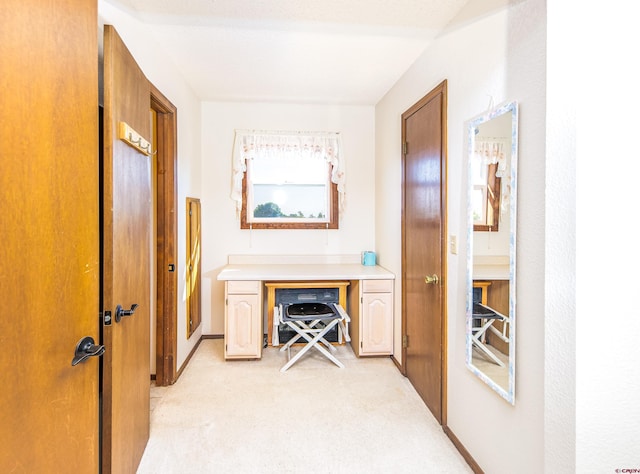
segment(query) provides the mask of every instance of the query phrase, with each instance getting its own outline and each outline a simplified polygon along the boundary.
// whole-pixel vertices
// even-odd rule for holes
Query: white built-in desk
[[[304,287],[304,281],[316,287],[319,282],[344,288],[347,293],[347,310],[351,318],[350,330],[351,344],[357,356],[391,355],[393,348],[393,292],[395,275],[381,266],[364,266],[359,263],[360,255],[341,256],[229,256],[229,263],[219,273],[217,279],[225,282],[225,359],[256,359],[261,357],[264,336],[263,319],[263,293],[266,286],[270,292],[275,288],[283,288],[288,281],[295,288]],[[268,328],[272,322],[273,308],[268,308]],[[272,304],[273,299],[269,297],[268,305]]]
[[[346,264],[339,263],[335,264],[232,264],[226,265],[216,279],[226,281],[306,281],[329,280],[366,280],[395,279],[395,275],[387,270],[380,266],[366,266],[359,264]]]

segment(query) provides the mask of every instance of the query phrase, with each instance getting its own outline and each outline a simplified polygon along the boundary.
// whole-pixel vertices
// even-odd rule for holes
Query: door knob
[[[135,311],[138,306],[138,304],[133,304],[130,310],[127,310],[123,309],[121,305],[117,305],[116,308],[115,318],[116,322],[121,322],[119,321],[123,318],[121,317],[129,316],[133,315]]]
[[[428,284],[433,284],[437,285],[439,281],[438,275],[434,274],[431,276],[425,276],[425,283]]]
[[[96,345],[94,339],[88,336],[81,339],[77,344],[72,362],[72,366],[75,366],[86,359],[90,357],[97,356],[101,356],[105,351],[105,347],[102,345]]]

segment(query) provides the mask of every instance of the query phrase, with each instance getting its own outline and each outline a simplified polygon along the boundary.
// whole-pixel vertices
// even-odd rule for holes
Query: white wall
[[[152,27],[138,21],[134,17],[102,0],[97,4],[101,23],[113,25],[125,43],[146,76],[177,108],[178,182],[177,212],[178,254],[177,268],[178,276],[177,335],[177,368],[179,369],[192,349],[200,338],[201,328],[187,341],[186,337],[185,268],[186,250],[186,232],[185,201],[187,196],[200,197],[200,123],[201,119],[200,102],[179,73],[161,52],[153,39]]]
[[[224,284],[215,278],[231,254],[310,255],[356,254],[363,250],[374,250],[374,108],[370,106],[355,106],[235,102],[205,102],[202,106],[202,210],[203,334],[223,334],[224,322]],[[231,181],[232,148],[235,129],[326,131],[341,131],[346,165],[346,206],[337,230],[241,230],[239,221],[236,216],[235,202],[230,199]]]
[[[425,95],[445,78],[448,82],[448,232],[458,238],[458,255],[448,255],[447,305],[448,309],[448,425],[486,473],[538,473],[544,470],[544,341],[545,257],[544,251],[545,217],[544,181],[545,173],[545,5],[543,0],[523,0],[469,24],[462,24],[441,35],[376,106],[376,243],[382,265],[401,275],[400,209],[401,205],[401,114]],[[465,121],[487,110],[490,104],[496,105],[506,100],[517,100],[520,106],[517,271],[517,320],[516,405],[511,406],[475,377],[465,366],[465,344],[466,198],[466,148]],[[400,327],[401,303],[399,297],[396,302],[396,348],[400,347]],[[400,294],[399,281],[395,289]]]
[[[575,161],[569,171],[575,172],[576,182],[569,190],[578,204],[575,215],[577,243],[575,274],[577,291],[575,328],[576,338],[576,473],[637,472],[640,468],[640,308],[638,301],[638,280],[636,272],[640,263],[637,226],[638,180],[640,173],[640,155],[638,151],[638,110],[640,106],[640,72],[636,53],[640,38],[637,22],[637,4],[621,0],[608,1],[606,12],[589,2],[580,4],[580,22],[575,29],[576,35],[567,38],[565,26],[575,12],[570,6],[558,5],[559,19],[555,25],[553,46],[563,45],[554,63],[556,76],[568,73],[570,84],[553,97],[566,102],[568,97],[576,112]],[[571,72],[560,67],[561,54],[573,58]],[[602,25],[595,36],[592,25]]]
[[[571,473],[606,472],[607,469],[588,469],[580,468],[576,458],[576,314],[575,297],[576,257],[575,188],[576,184],[575,115],[577,87],[582,78],[567,60],[575,54],[575,35],[568,35],[566,26],[575,16],[575,6],[564,0],[547,1],[547,101],[545,195],[546,195],[545,270],[545,390],[545,472]],[[603,432],[598,432],[598,439],[602,440]]]

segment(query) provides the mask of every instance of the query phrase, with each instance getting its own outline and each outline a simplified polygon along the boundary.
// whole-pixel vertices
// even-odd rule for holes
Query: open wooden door
[[[72,367],[76,345],[85,335],[99,341],[99,228],[98,133],[97,2],[88,0],[63,0],[52,2],[33,0],[3,0],[0,13],[0,371],[4,380],[0,391],[0,473],[13,473],[97,473],[99,465],[99,357],[90,357]]]
[[[446,251],[446,80],[402,115],[402,130],[404,145],[403,170],[403,208],[402,231],[403,279],[402,283],[403,329],[403,358],[404,372],[440,424],[446,424],[446,315],[445,311]]]
[[[106,25],[104,32],[104,147],[102,163],[102,229],[103,255],[102,307],[104,314],[103,339],[107,352],[103,358],[102,465],[102,473],[135,473],[149,438],[150,328],[150,260],[151,173],[149,156],[134,145],[143,145],[151,140],[150,105],[150,84],[113,27]],[[131,128],[124,135],[131,143],[121,140],[123,123]]]

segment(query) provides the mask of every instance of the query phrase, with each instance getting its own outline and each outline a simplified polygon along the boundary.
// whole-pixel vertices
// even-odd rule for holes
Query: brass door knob
[[[431,276],[425,276],[425,283],[428,284],[433,284],[437,285],[439,281],[438,275],[434,274]]]

